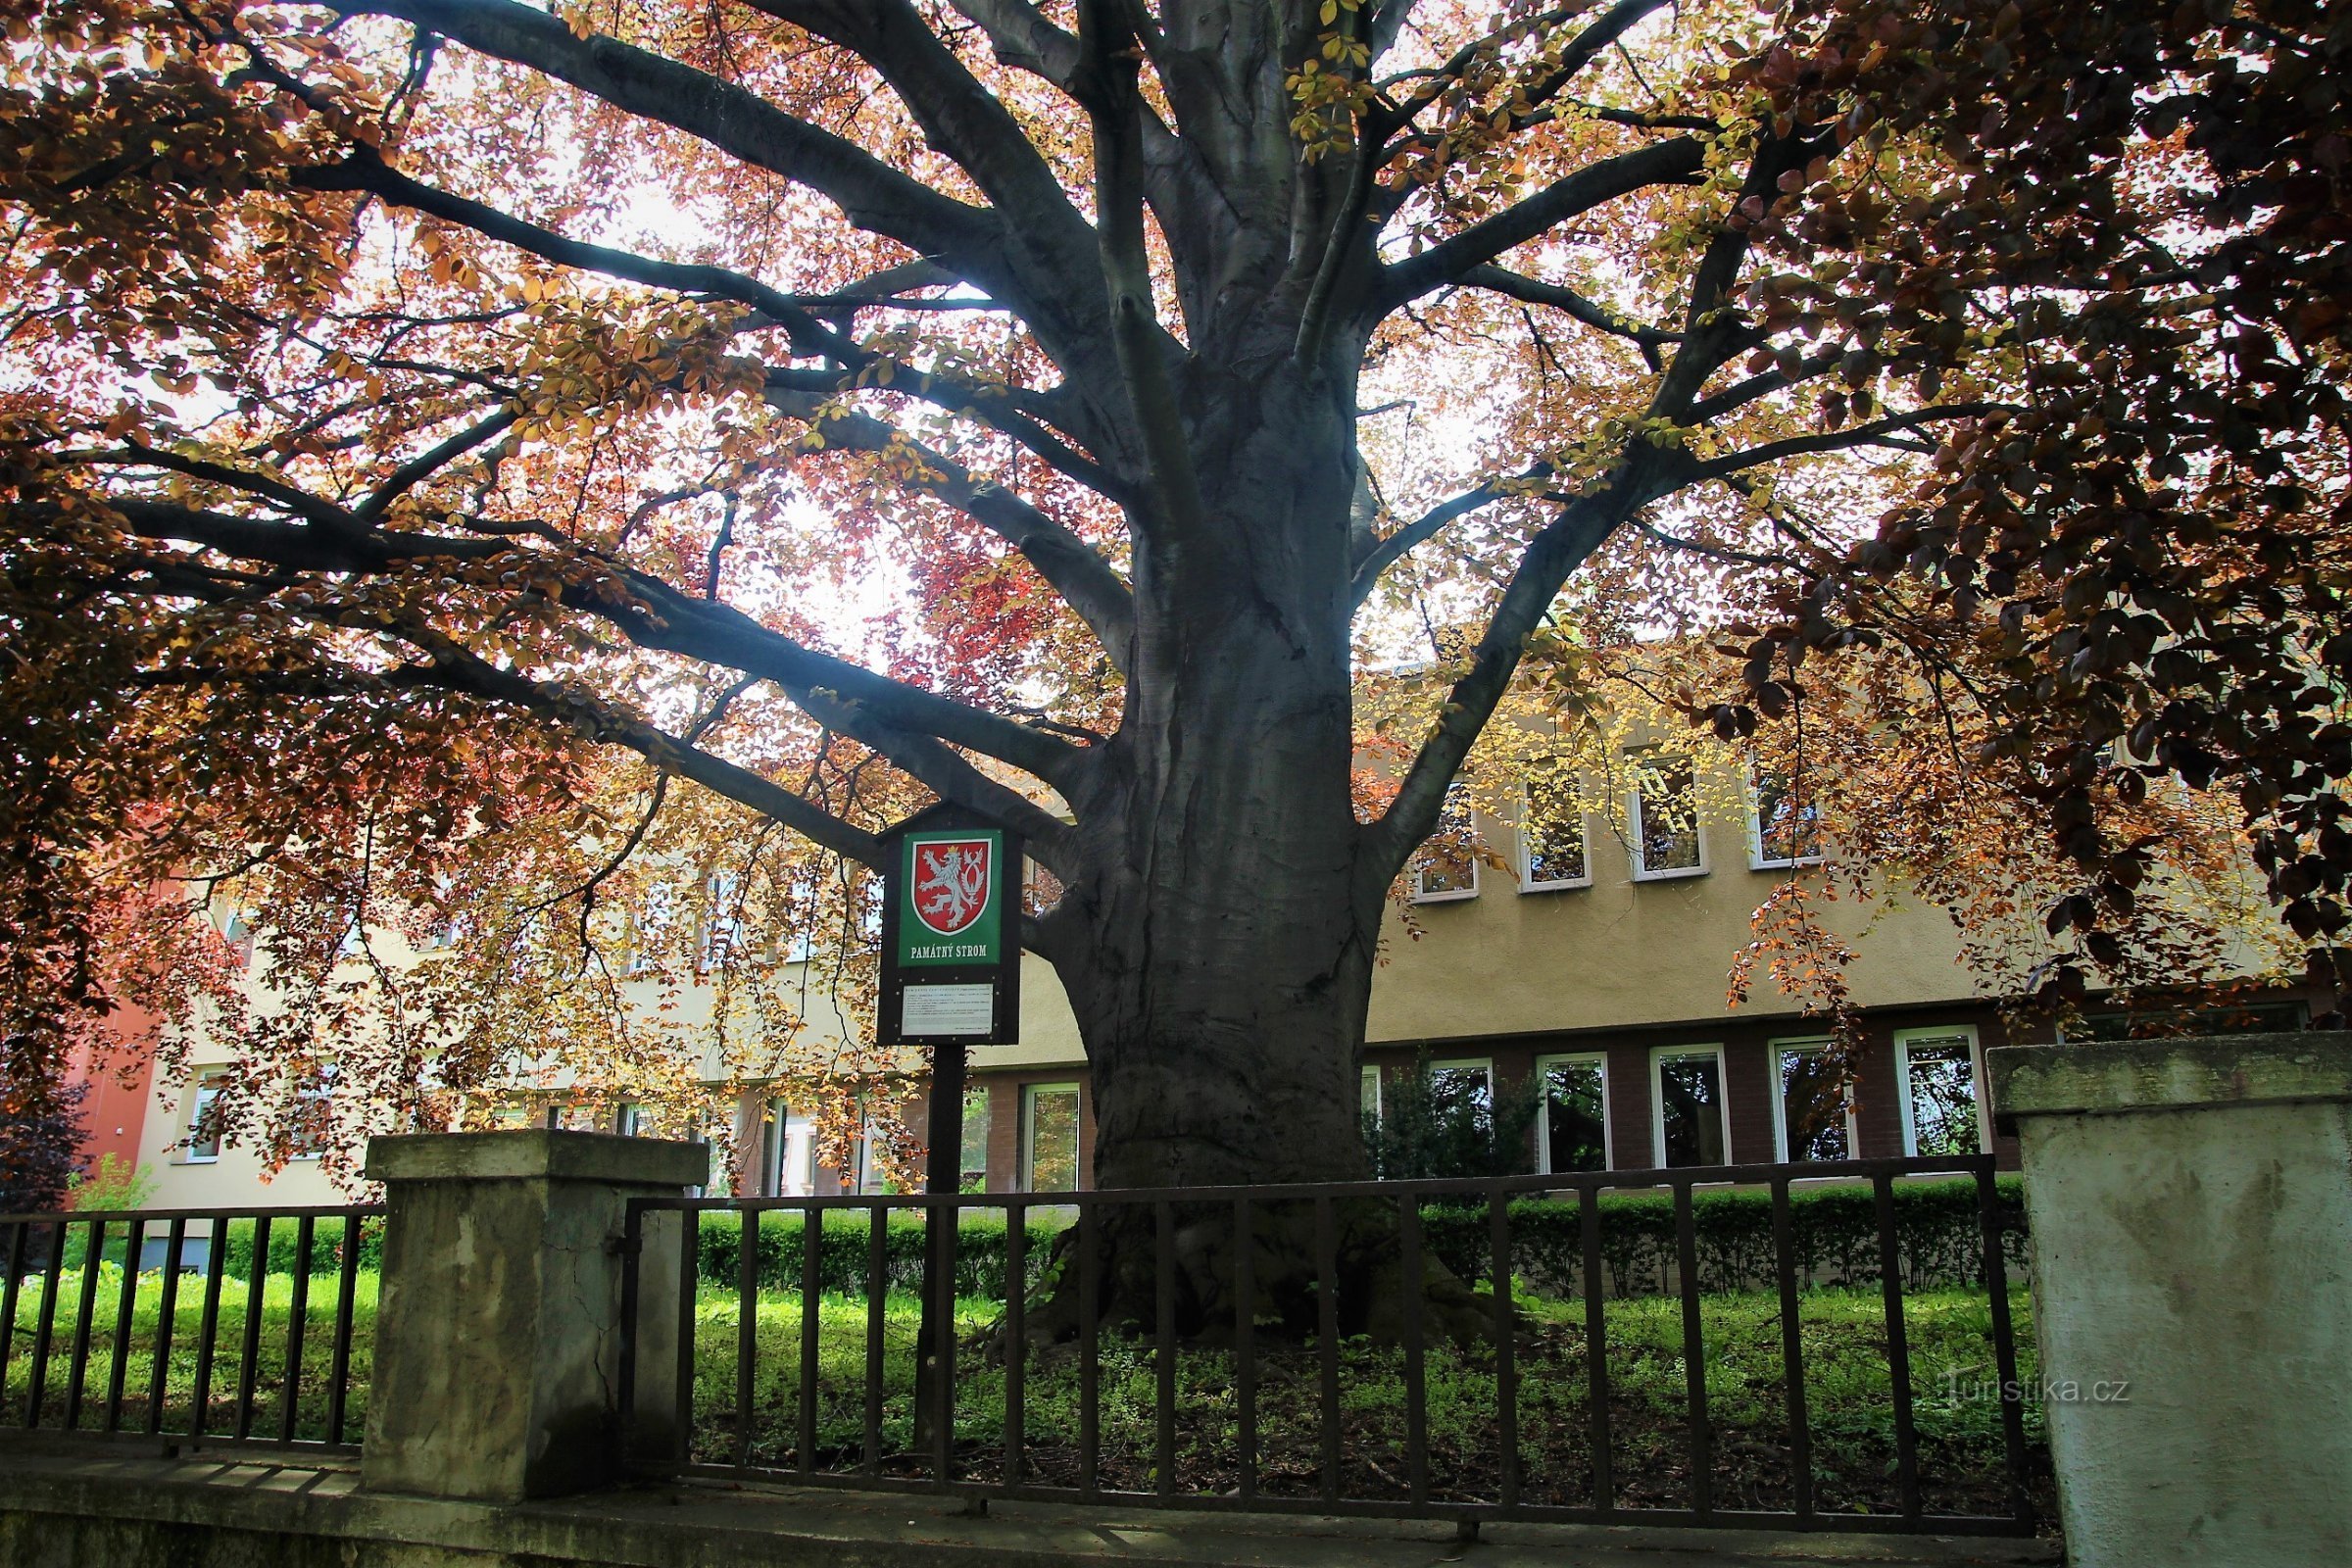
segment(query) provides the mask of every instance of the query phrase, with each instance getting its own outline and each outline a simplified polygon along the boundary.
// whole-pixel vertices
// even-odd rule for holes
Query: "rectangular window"
[[[335,1068],[330,1064],[321,1068],[294,1094],[288,1156],[297,1159],[314,1159],[321,1157],[332,1136],[331,1091]]]
[[[740,881],[734,874],[720,873],[708,878],[705,888],[706,903],[701,925],[697,957],[699,970],[705,971],[723,966],[735,949],[742,926]]]
[[[1595,1171],[1609,1168],[1605,1058],[1598,1054],[1542,1058],[1537,1065],[1542,1081],[1539,1133],[1541,1168],[1545,1173]]]
[[[613,1111],[612,1130],[617,1136],[630,1137],[643,1136],[644,1130],[643,1106],[632,1102],[625,1102],[616,1106]]]
[[[1774,1091],[1779,1115],[1776,1127],[1778,1157],[1785,1162],[1838,1161],[1854,1157],[1851,1113],[1841,1077],[1829,1059],[1826,1041],[1777,1042],[1772,1049],[1776,1076]]]
[[[1690,756],[1644,753],[1635,759],[1635,780],[1630,806],[1635,878],[1641,881],[1702,874],[1707,868],[1698,820],[1694,764]]]
[[[196,1079],[187,1131],[187,1143],[182,1162],[197,1163],[218,1161],[220,1152],[220,1116],[217,1105],[226,1079],[225,1073],[203,1073]]]
[[[772,1099],[763,1108],[760,1143],[760,1195],[768,1197],[808,1195],[813,1189],[814,1170],[812,1126],[808,1116],[791,1113],[786,1102]]]
[[[1921,1157],[1980,1154],[1985,1148],[1976,1062],[1977,1041],[1972,1027],[1897,1031],[1895,1038],[1898,1072],[1901,1082],[1906,1154]]]
[[[1077,1084],[1033,1084],[1023,1088],[1024,1190],[1035,1193],[1076,1191],[1079,1187],[1079,1090]]]
[[[1752,781],[1750,796],[1749,850],[1752,869],[1788,868],[1819,862],[1822,858],[1817,806],[1801,778],[1783,769],[1758,769]]]
[[[1721,1051],[1717,1046],[1662,1048],[1652,1052],[1654,1153],[1662,1169],[1725,1164],[1728,1140]]]
[[[1494,1092],[1492,1061],[1485,1059],[1471,1058],[1433,1062],[1430,1069],[1432,1109],[1442,1118],[1468,1108],[1474,1108],[1492,1114]]]
[[[1592,880],[1583,802],[1575,772],[1555,763],[1533,770],[1524,786],[1519,835],[1521,893],[1589,887]]]
[[[1382,1073],[1378,1065],[1364,1065],[1360,1073],[1359,1106],[1362,1115],[1377,1125],[1382,1115]]]
[[[966,1088],[963,1098],[959,1165],[959,1190],[968,1193],[985,1192],[987,1186],[990,1132],[991,1097],[989,1090],[984,1086]]]
[[[1474,822],[1467,791],[1459,781],[1448,786],[1437,827],[1415,855],[1412,898],[1417,904],[1471,899],[1479,893],[1479,866],[1475,852]]]

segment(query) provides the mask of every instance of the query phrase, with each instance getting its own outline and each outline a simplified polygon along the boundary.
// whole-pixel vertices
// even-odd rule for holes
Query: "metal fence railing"
[[[651,1465],[682,1473],[989,1497],[1384,1516],[2005,1534],[2033,1532],[2049,1487],[2015,1321],[2027,1302],[2011,1277],[2019,1221],[1987,1156],[1358,1184],[934,1196],[631,1200],[622,1243],[623,1423],[663,1434]],[[1825,1255],[1832,1207],[1847,1241]]]
[[[0,1216],[0,1429],[160,1439],[175,1445],[263,1445],[326,1452],[357,1452],[371,1347],[380,1205],[309,1208],[99,1211]]]

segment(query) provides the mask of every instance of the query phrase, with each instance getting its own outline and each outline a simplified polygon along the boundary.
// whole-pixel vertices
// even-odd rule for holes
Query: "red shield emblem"
[[[992,843],[986,838],[924,842],[914,846],[912,906],[920,922],[936,935],[949,936],[963,931],[985,912],[990,899]]]

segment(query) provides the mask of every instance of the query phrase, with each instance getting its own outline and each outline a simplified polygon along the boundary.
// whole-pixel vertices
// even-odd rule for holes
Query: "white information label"
[[[902,1033],[908,1038],[987,1035],[994,1026],[994,985],[986,982],[957,984],[906,984],[903,991]]]

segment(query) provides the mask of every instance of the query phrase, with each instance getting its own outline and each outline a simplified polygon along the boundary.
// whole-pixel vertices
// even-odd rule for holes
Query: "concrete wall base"
[[[1845,1535],[1805,1537],[1766,1532],[1489,1526],[1479,1545],[1465,1548],[1450,1525],[1300,1518],[1180,1515],[1130,1509],[997,1504],[985,1518],[964,1515],[953,1498],[678,1484],[514,1505],[388,1495],[359,1490],[350,1471],[297,1470],[244,1460],[80,1458],[34,1452],[0,1445],[0,1562],[18,1568],[1089,1568],[1131,1563],[1159,1568],[1430,1568],[1470,1558],[1485,1568],[1697,1568],[1733,1563],[1775,1568],[1980,1568],[2057,1562],[2055,1543]]]
[[[2082,1568],[2337,1568],[2352,1556],[2352,1035],[2303,1034],[1995,1050],[1987,1057],[1994,1108],[2021,1136],[2042,1396],[2071,1563]]]

